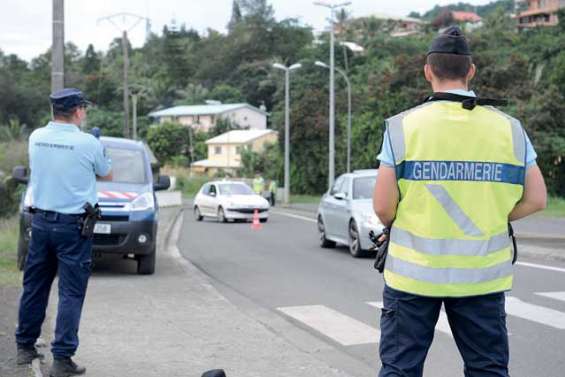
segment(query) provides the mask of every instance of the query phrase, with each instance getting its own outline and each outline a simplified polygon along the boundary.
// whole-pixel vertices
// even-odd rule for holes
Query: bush
[[[189,136],[189,131],[187,127],[177,123],[164,123],[150,127],[147,133],[147,141],[150,147],[155,154],[158,160],[162,163],[170,163],[175,156],[188,156]]]
[[[14,141],[10,143],[0,143],[0,217],[10,216],[16,212],[18,205],[21,193],[25,186],[18,185],[9,178],[14,167],[19,165],[28,166],[27,147],[27,143],[21,141],[19,142]]]
[[[18,286],[21,281],[21,274],[17,267],[17,252],[18,230],[18,218],[15,216],[8,219],[0,219],[0,287],[7,286]]]

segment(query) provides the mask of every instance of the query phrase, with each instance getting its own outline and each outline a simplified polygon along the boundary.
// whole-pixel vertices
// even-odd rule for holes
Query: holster
[[[513,255],[512,264],[514,264],[517,262],[518,258],[518,252],[517,243],[513,228],[511,224],[509,222],[508,225],[509,237],[511,238],[513,250]]]
[[[95,226],[97,222],[101,217],[101,211],[98,205],[93,206],[89,203],[87,203],[82,207],[85,211],[81,223],[81,236],[86,239],[92,239],[94,232]]]

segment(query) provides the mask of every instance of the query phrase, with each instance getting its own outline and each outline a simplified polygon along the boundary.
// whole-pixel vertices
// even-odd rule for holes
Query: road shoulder
[[[108,272],[92,276],[80,331],[81,344],[77,360],[86,365],[89,377],[126,376],[146,377],[153,376],[200,376],[206,369],[225,368],[228,377],[278,376],[285,377],[296,377],[318,375],[347,377],[347,374],[329,366],[312,355],[299,349],[245,314],[220,294],[207,277],[180,255],[176,243],[182,224],[182,217],[171,222],[171,209],[162,212],[162,235],[159,248],[157,271],[155,275],[142,277],[131,274]]]

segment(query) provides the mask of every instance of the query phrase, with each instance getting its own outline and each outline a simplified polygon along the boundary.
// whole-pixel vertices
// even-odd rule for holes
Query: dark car
[[[140,142],[121,138],[101,137],[100,141],[104,144],[107,153],[112,160],[112,181],[97,181],[97,187],[99,204],[102,212],[102,217],[97,223],[94,231],[93,250],[95,255],[106,254],[117,254],[132,257],[137,261],[137,274],[153,274],[155,270],[158,215],[159,210],[155,191],[169,189],[170,179],[166,176],[158,176],[154,178],[154,172],[158,172],[158,164],[147,146]],[[31,216],[30,209],[33,205],[30,185],[22,197],[20,208],[20,234],[18,246],[18,268],[23,269],[28,250],[31,232]],[[20,182],[27,182],[25,168],[19,167],[14,170],[13,176]]]

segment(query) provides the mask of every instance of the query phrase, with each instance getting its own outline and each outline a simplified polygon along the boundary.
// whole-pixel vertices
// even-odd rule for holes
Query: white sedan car
[[[216,218],[220,222],[224,222],[242,220],[252,220],[255,212],[257,210],[261,222],[267,222],[268,220],[270,206],[268,201],[261,196],[256,194],[248,185],[242,182],[234,181],[213,181],[202,186],[195,198],[193,207],[195,219],[200,222],[204,217]]]

